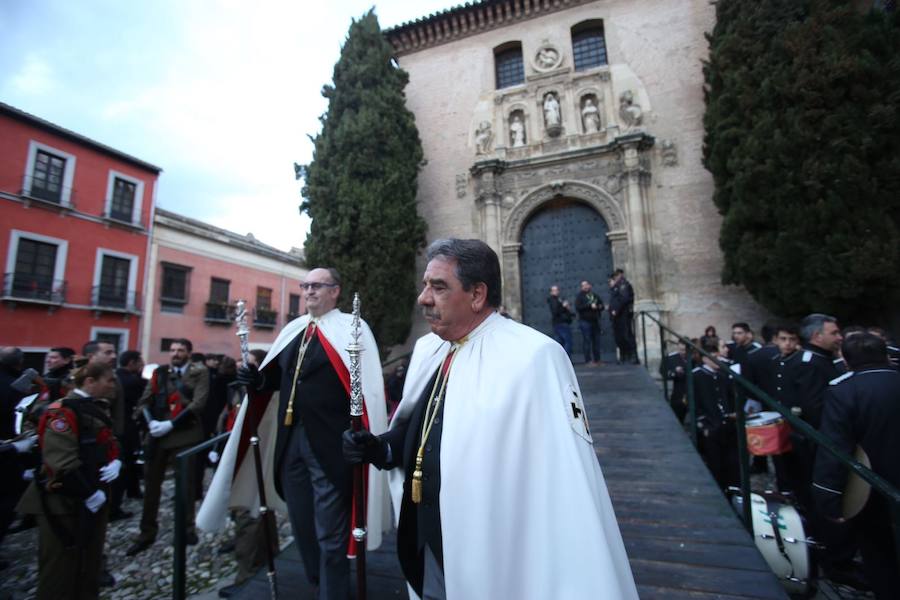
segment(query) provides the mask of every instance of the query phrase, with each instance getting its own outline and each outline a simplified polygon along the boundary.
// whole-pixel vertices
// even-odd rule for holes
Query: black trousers
[[[636,344],[633,327],[633,317],[632,313],[619,313],[613,319],[614,338],[620,355],[620,360],[628,360],[636,358]]]

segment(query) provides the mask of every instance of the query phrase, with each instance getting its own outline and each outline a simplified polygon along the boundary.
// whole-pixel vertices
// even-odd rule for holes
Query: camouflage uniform
[[[156,539],[159,528],[157,518],[161,492],[166,466],[174,461],[175,455],[205,440],[201,419],[209,391],[209,370],[202,364],[190,363],[183,367],[184,373],[178,376],[172,367],[162,366],[156,369],[146,387],[138,405],[138,410],[142,412],[147,408],[154,420],[161,421],[172,420],[173,428],[168,434],[159,438],[150,438],[145,455],[145,482],[144,501],[138,542],[152,542]],[[187,485],[188,532],[194,532],[194,514],[193,481]],[[190,465],[187,470],[189,479],[193,478],[194,470]]]
[[[20,513],[37,515],[39,530],[39,575],[37,600],[57,600],[98,598],[102,555],[106,532],[108,511],[106,503],[94,514],[85,507],[85,500],[99,490],[109,496],[109,486],[99,480],[99,469],[118,458],[119,450],[112,428],[108,402],[102,399],[84,397],[73,391],[66,398],[52,402],[40,418],[38,432],[43,459],[40,472],[25,492],[17,508]]]

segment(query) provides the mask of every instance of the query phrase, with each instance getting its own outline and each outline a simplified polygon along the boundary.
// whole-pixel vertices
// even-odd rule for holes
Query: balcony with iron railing
[[[204,318],[205,322],[212,324],[231,324],[235,313],[235,306],[227,303],[207,302],[205,306],[205,314]]]
[[[277,312],[269,309],[255,308],[253,323],[254,327],[266,329],[272,329],[276,326],[277,316]]]
[[[91,301],[91,305],[95,310],[102,311],[134,313],[136,314],[140,312],[140,298],[137,291],[101,285],[92,287]]]
[[[3,283],[3,300],[12,301],[21,301],[43,304],[62,305],[65,301],[67,281],[23,273],[5,273]]]
[[[38,205],[50,208],[74,209],[76,192],[73,188],[60,185],[48,185],[42,180],[29,175],[24,178],[22,189],[19,192],[19,196],[27,202],[35,201]]]

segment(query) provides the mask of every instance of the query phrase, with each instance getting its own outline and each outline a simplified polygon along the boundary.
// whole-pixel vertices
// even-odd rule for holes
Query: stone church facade
[[[636,310],[649,310],[677,330],[697,336],[707,324],[715,324],[724,335],[733,321],[746,320],[759,325],[765,314],[742,289],[720,285],[722,258],[717,242],[720,218],[711,201],[713,181],[701,162],[703,127],[702,61],[708,52],[704,34],[714,26],[714,7],[706,0],[485,0],[407,23],[386,32],[401,67],[410,74],[406,103],[415,115],[427,162],[419,177],[419,209],[429,226],[429,239],[452,236],[482,238],[496,250],[502,261],[505,307],[513,316],[549,333],[549,318],[545,301],[550,284],[560,284],[564,296],[573,301],[579,281],[589,278],[603,295],[607,292],[606,277],[612,267],[623,267],[636,292]],[[659,349],[655,330],[650,330],[647,345],[651,353]]]

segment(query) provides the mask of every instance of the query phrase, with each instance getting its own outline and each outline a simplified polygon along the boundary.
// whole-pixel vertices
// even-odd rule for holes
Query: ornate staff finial
[[[236,334],[239,338],[243,366],[247,366],[248,362],[249,348],[248,340],[249,336],[249,330],[247,325],[246,302],[242,300],[238,300],[236,304],[235,317],[235,321],[237,328]]]
[[[359,342],[361,334],[360,303],[359,294],[355,292],[353,302],[353,316],[351,332],[351,342],[348,347],[347,351],[350,357],[350,411],[351,417],[361,417],[363,414],[363,400],[361,388],[361,375],[360,356],[362,348]]]

